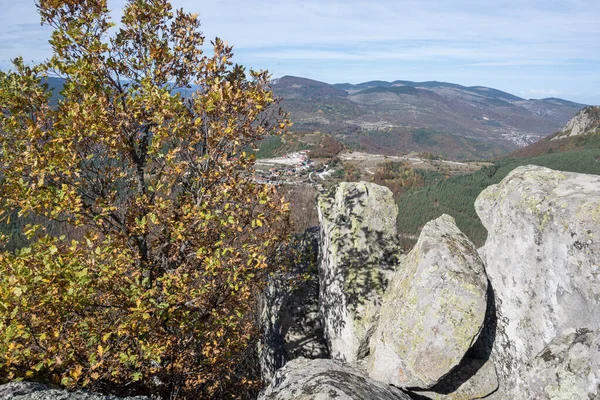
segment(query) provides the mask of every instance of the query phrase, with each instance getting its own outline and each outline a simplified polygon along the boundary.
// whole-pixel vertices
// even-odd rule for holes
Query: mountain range
[[[481,86],[468,87],[446,82],[372,81],[356,84],[345,83],[331,84],[299,77],[285,76],[272,82],[272,89],[276,95],[283,98],[282,106],[288,111],[294,124],[292,130],[302,143],[302,134],[317,132],[329,135],[349,148],[374,153],[391,155],[413,151],[430,153],[453,159],[485,159],[504,155],[535,142],[562,129],[569,120],[585,105],[557,98],[535,99],[525,99],[500,90]],[[54,103],[60,98],[59,92],[64,82],[61,78],[49,77],[47,83],[54,91]],[[194,87],[183,95],[194,92]]]
[[[503,91],[481,86],[468,87],[446,82],[374,81],[357,84],[331,84],[299,77],[285,76],[273,82],[273,92],[283,98],[283,106],[291,115],[294,132],[311,132],[318,131],[330,134],[351,148],[386,154],[413,151],[428,151],[452,158],[483,158],[503,155],[532,143],[561,129],[585,105],[557,98],[535,99],[525,99]]]

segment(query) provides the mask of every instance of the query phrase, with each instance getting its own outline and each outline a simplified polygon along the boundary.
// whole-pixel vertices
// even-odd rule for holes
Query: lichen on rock
[[[525,384],[517,388],[513,393],[522,393],[522,396],[528,399],[552,399],[559,400],[582,399],[595,399],[600,398],[600,330],[593,331],[586,328],[570,328],[552,340],[538,355],[519,371],[522,380]]]
[[[63,389],[54,389],[42,384],[35,382],[12,382],[0,386],[0,399],[9,400],[149,400],[149,398],[144,396],[130,397],[122,398],[111,395],[105,395],[83,391],[70,391]]]
[[[487,272],[496,295],[498,325],[492,358],[496,365],[501,383],[497,398],[512,396],[530,399],[547,397],[526,397],[523,389],[536,384],[538,378],[524,373],[528,366],[552,341],[566,330],[585,327],[591,330],[600,330],[600,219],[596,210],[600,210],[600,176],[563,172],[535,166],[516,168],[501,182],[484,190],[475,203],[476,210],[488,232],[488,237],[483,249]]]
[[[384,295],[377,329],[371,341],[371,354],[368,361],[369,376],[377,380],[407,388],[431,388],[458,365],[479,336],[484,324],[487,302],[487,279],[484,267],[475,247],[456,226],[452,217],[445,215],[426,224],[414,248],[403,261]]]
[[[318,198],[318,209],[320,225],[320,303],[325,325],[325,332],[333,358],[347,362],[353,362],[365,356],[368,352],[368,340],[373,331],[382,294],[386,288],[389,277],[397,265],[400,252],[396,235],[396,221],[397,209],[391,191],[387,188],[375,184],[363,182],[353,183],[344,182],[335,186],[327,193]]]

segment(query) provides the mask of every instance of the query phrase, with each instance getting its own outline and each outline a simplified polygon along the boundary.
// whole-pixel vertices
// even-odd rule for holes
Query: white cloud
[[[195,0],[172,0],[174,7],[199,13],[203,22],[203,29],[209,39],[219,35],[240,50],[255,53],[261,57],[296,59],[326,59],[353,60],[376,56],[392,59],[463,57],[479,66],[490,66],[494,63],[522,63],[534,60],[541,63],[562,62],[583,58],[600,60],[600,4],[595,1],[541,1],[525,0],[518,2],[504,0],[485,2],[473,0],[376,0],[372,1],[356,0],[288,0],[284,1],[266,0],[218,0],[202,2]],[[14,57],[16,52],[5,48],[17,43],[25,52],[47,52],[49,48],[46,42],[51,30],[37,26],[39,19],[32,1],[1,0],[3,12],[0,18],[0,41],[6,44],[0,50],[0,58]],[[125,0],[109,0],[109,7],[120,11]],[[390,45],[379,51],[368,46]],[[397,51],[403,54],[385,55],[386,51]]]
[[[577,62],[562,61],[550,60],[509,60],[507,61],[481,62],[466,64],[464,66],[471,67],[501,67],[524,66],[534,66],[571,65],[580,64]]]
[[[531,96],[556,96],[562,94],[563,92],[553,89],[531,89],[526,92],[526,93]]]
[[[517,91],[534,84],[541,88],[553,86],[568,94],[584,90],[567,90],[563,87],[576,84],[590,92],[598,92],[600,69],[600,5],[599,0],[370,0],[215,0],[209,1],[187,0],[171,0],[175,7],[200,14],[206,38],[221,37],[234,45],[239,58],[247,65],[270,69],[279,75],[295,73],[330,81],[357,81],[375,79],[428,79],[447,80],[460,79],[476,84],[492,85],[507,90],[519,86]],[[22,54],[26,60],[41,61],[50,55],[48,41],[50,29],[38,27],[39,19],[32,0],[0,0],[0,60],[6,60]],[[120,10],[126,0],[108,0],[109,8]],[[530,83],[533,78],[541,83]]]
[[[471,43],[480,42],[510,42],[516,47],[523,49],[539,43],[557,43],[563,51],[572,46],[565,46],[565,42],[582,46],[587,43],[593,45],[589,50],[598,49],[598,43],[590,35],[597,37],[600,28],[597,23],[600,12],[597,6],[591,5],[584,9],[572,8],[566,16],[564,12],[541,10],[522,2],[508,6],[499,2],[415,1],[337,1],[317,2],[313,0],[276,2],[266,0],[244,1],[222,0],[200,5],[194,0],[178,0],[177,3],[185,4],[201,13],[208,36],[221,35],[239,47],[318,45],[350,46],[383,42],[412,41],[462,41]]]

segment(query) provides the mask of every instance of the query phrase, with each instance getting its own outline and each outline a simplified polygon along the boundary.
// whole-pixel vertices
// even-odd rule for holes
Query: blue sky
[[[507,91],[526,98],[560,97],[589,104],[600,104],[600,0],[413,0],[332,0],[251,0],[172,0],[173,6],[200,13],[206,38],[222,37],[235,47],[237,62],[256,69],[268,69],[275,76],[296,75],[333,83],[346,82],[356,83],[372,80],[437,80],[469,85],[483,85]],[[7,69],[12,58],[21,55],[28,61],[40,61],[50,56],[49,29],[41,26],[32,0],[0,0],[0,68]],[[110,9],[119,10],[124,0],[108,0]]]

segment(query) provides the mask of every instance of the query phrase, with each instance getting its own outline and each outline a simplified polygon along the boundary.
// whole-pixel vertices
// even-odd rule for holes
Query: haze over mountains
[[[450,157],[462,158],[498,156],[527,145],[560,130],[585,105],[557,98],[548,98],[539,100],[525,99],[496,89],[480,86],[468,87],[446,82],[374,81],[357,84],[331,84],[298,77],[286,76],[274,81],[273,89],[275,94],[284,98],[284,107],[289,111],[295,124],[293,130],[298,132],[317,131],[329,133],[351,147],[388,154],[410,151],[428,151]]]

